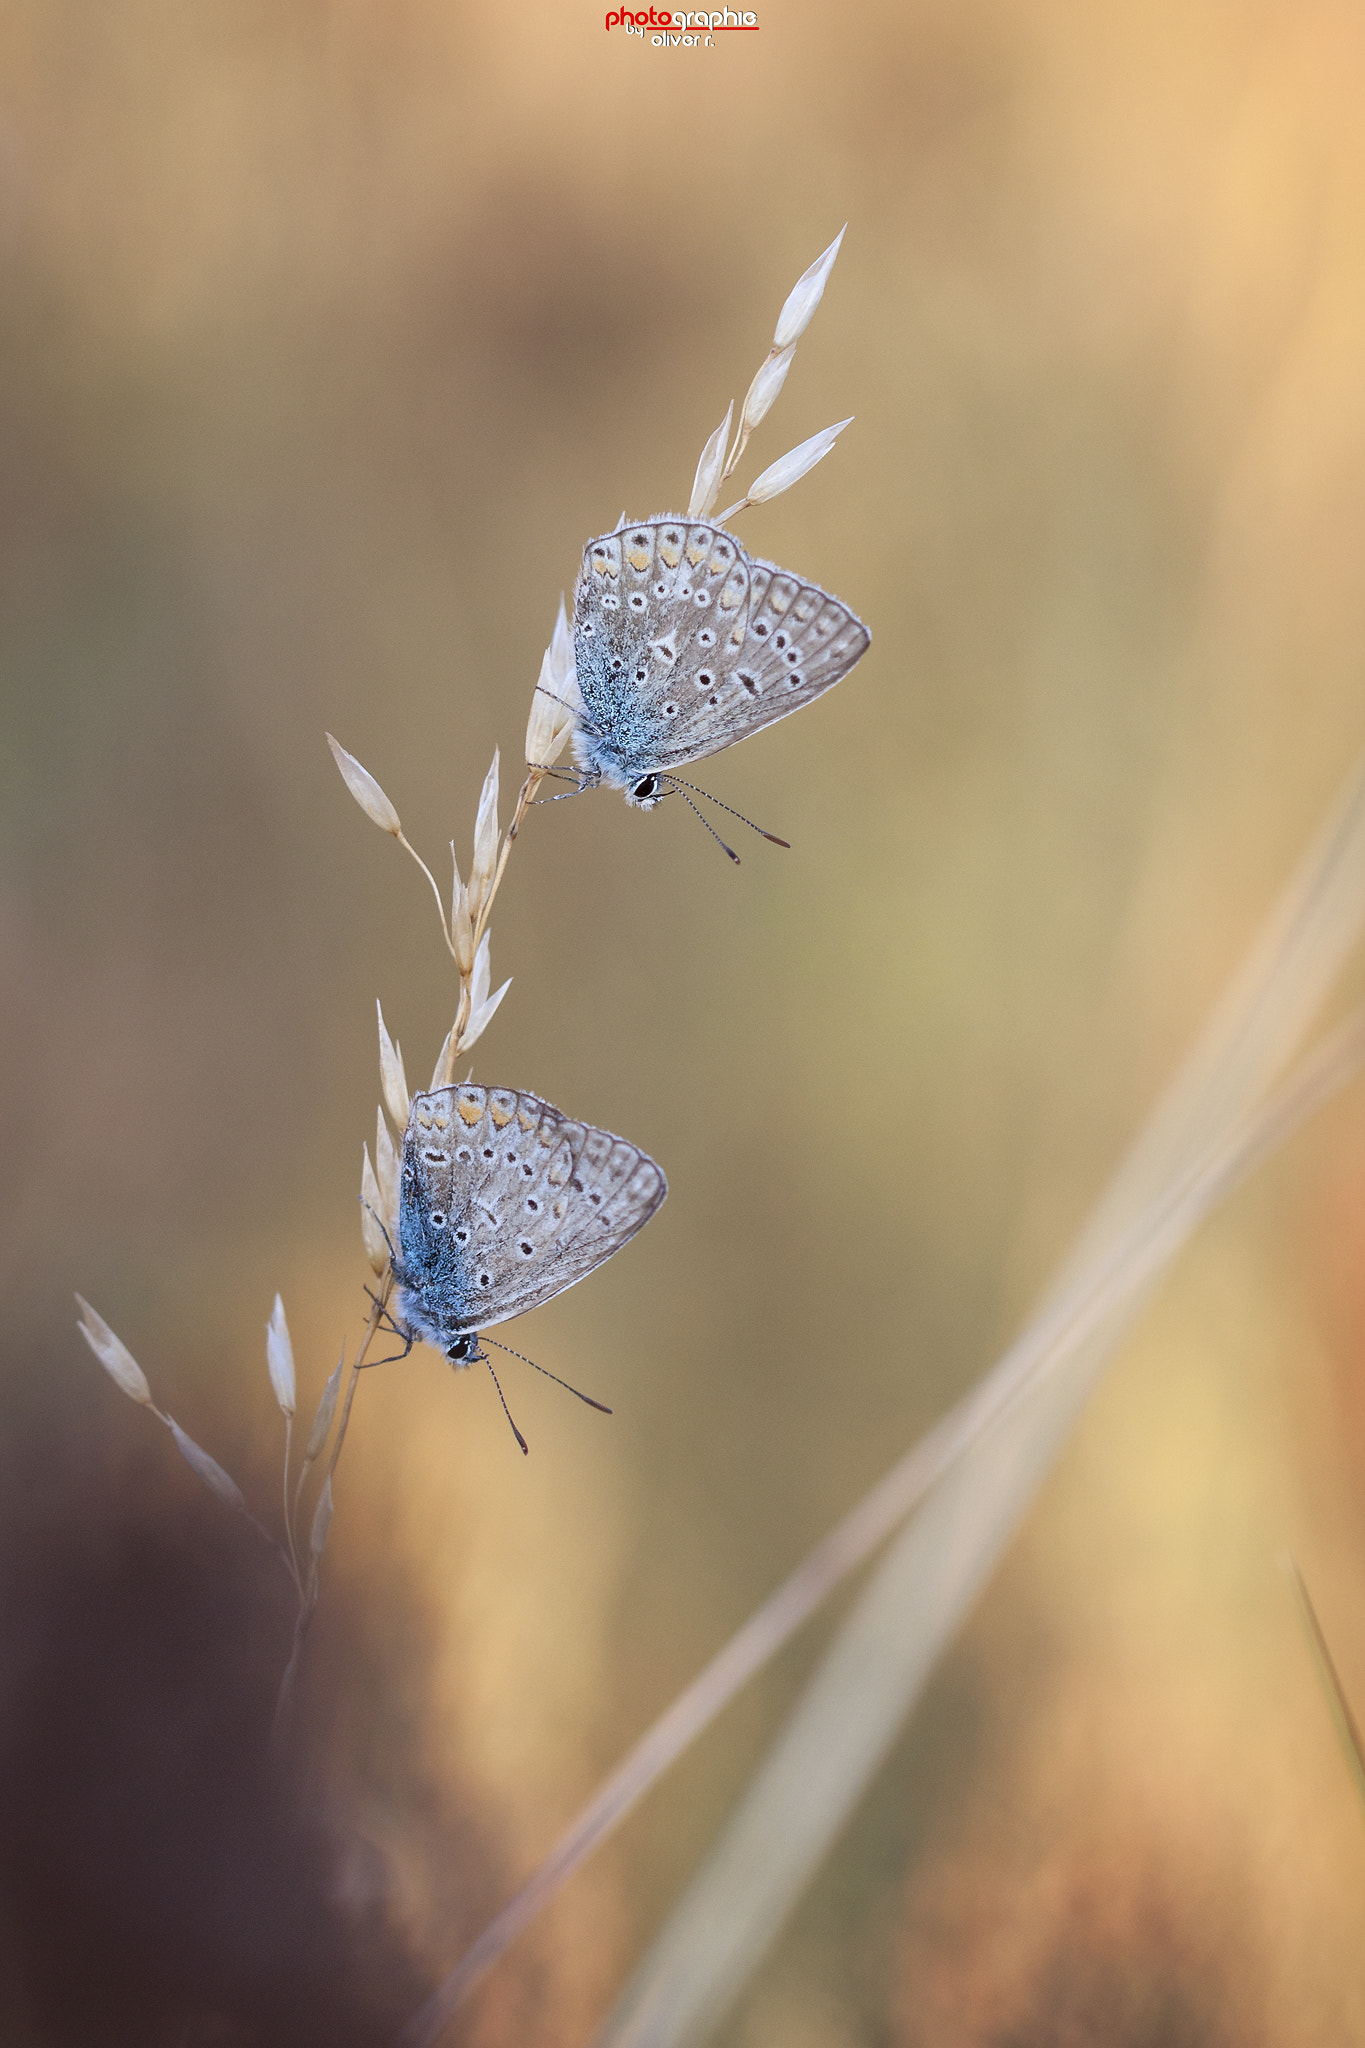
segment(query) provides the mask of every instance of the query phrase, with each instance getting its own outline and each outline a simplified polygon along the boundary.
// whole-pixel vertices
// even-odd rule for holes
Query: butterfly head
[[[486,1355],[479,1347],[478,1332],[467,1332],[457,1337],[445,1347],[445,1355],[456,1369],[465,1369],[473,1363],[486,1361]]]
[[[632,806],[651,811],[670,791],[663,777],[654,773],[647,773],[634,781],[626,790],[626,799]]]

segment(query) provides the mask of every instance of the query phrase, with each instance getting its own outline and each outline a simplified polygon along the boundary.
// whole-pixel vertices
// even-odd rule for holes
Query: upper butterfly
[[[629,803],[649,810],[668,792],[675,770],[720,750],[812,701],[845,676],[870,645],[870,631],[838,598],[769,562],[751,559],[725,529],[707,521],[662,515],[589,541],[575,591],[575,662],[583,707],[572,738],[576,761],[587,786],[601,782],[622,789]]]

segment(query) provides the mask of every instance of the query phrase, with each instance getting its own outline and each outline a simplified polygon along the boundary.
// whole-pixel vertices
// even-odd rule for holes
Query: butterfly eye
[[[654,587],[654,593],[656,597],[663,598],[666,594],[667,585],[665,581],[661,579]]]
[[[675,703],[670,702],[663,705],[663,716],[670,717],[676,716],[678,707]]]
[[[423,1156],[429,1163],[438,1164],[441,1162],[443,1156],[440,1150],[428,1149],[424,1151]]]
[[[791,665],[797,665],[800,660],[800,654],[799,649],[792,647],[787,652],[786,658]]]
[[[646,680],[647,673],[644,668],[638,668],[635,672],[635,681],[642,682]]]
[[[486,1270],[478,1275],[478,1285],[482,1288],[487,1288],[492,1284],[491,1275]]]
[[[755,624],[752,629],[756,637],[765,639],[771,629],[766,622],[760,621]]]
[[[468,1146],[460,1146],[457,1150],[455,1156],[459,1163],[468,1164],[472,1162],[473,1154]]]
[[[602,608],[608,610],[614,610],[619,608],[619,599],[613,594],[604,594],[601,598]]]
[[[492,1160],[495,1156],[493,1148],[487,1146],[482,1149],[482,1155],[485,1160]]]
[[[711,593],[705,589],[698,589],[694,594],[694,601],[700,607],[705,607],[710,601]]]
[[[592,637],[595,632],[595,627],[591,621],[585,621],[580,629],[585,637]]]
[[[642,593],[636,592],[629,598],[630,607],[638,612],[645,610],[646,599]]]
[[[530,1241],[526,1240],[522,1240],[519,1245],[519,1249],[523,1255],[528,1257],[532,1255],[534,1247]]]
[[[698,644],[705,647],[709,647],[715,643],[715,633],[709,628],[700,630],[697,636]]]
[[[804,679],[799,672],[793,671],[788,675],[788,688],[797,688],[802,686]]]
[[[714,675],[708,671],[701,671],[695,680],[699,689],[707,689],[711,687],[714,681]]]
[[[534,1214],[539,1214],[539,1201],[534,1197],[528,1197],[525,1206],[528,1212]]]
[[[461,1227],[456,1229],[455,1234],[456,1241],[462,1245],[468,1242],[470,1233],[466,1227]]]
[[[523,1163],[521,1169],[524,1177],[529,1178],[533,1177],[534,1169],[530,1163]]]
[[[444,1212],[435,1210],[431,1213],[431,1222],[438,1228],[443,1226],[446,1220]]]

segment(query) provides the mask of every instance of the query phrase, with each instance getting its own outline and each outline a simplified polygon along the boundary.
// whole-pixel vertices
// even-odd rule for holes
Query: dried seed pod
[[[326,737],[340,773],[354,798],[366,815],[381,829],[396,838],[401,835],[401,823],[395,808],[375,778],[328,733]]]
[[[831,244],[800,278],[784,304],[774,334],[774,349],[785,349],[797,341],[808,325],[818,305],[846,230],[845,225]]]
[[[390,1264],[390,1255],[381,1220],[383,1199],[373,1170],[367,1144],[363,1149],[363,1159],[360,1201],[362,1239],[367,1259],[374,1274],[379,1277],[384,1274]]]
[[[714,504],[725,472],[725,458],[729,440],[734,408],[732,400],[724,419],[707,441],[698,463],[688,509],[688,518],[707,518]]]
[[[381,1088],[391,1121],[396,1129],[405,1131],[408,1120],[410,1101],[400,1050],[389,1037],[382,1013],[382,1006],[377,1002]]]
[[[117,1386],[130,1398],[142,1405],[154,1407],[149,1385],[144,1373],[131,1354],[107,1324],[80,1295],[75,1294],[82,1313],[77,1326],[96,1357]]]
[[[278,1291],[267,1327],[266,1344],[268,1373],[281,1413],[288,1419],[295,1413],[296,1397],[295,1368],[291,1341],[281,1297]]]

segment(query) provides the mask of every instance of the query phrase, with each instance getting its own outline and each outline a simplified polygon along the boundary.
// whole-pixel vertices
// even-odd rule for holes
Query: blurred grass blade
[[[787,1840],[754,1886],[752,1915],[731,1899],[723,1914],[748,1943],[748,1961],[733,1964],[724,1995],[742,1981],[889,1740],[932,1662],[991,1568],[1147,1286],[1211,1205],[1349,1072],[1361,1056],[1362,1025],[1354,1020],[1256,1120],[1255,1106],[1288,1062],[1365,923],[1365,773],[1358,769],[1266,923],[1202,1036],[1102,1196],[1034,1319],[992,1372],[901,1459],[759,1610],[629,1753],[525,1886],[489,1926],[399,2037],[402,2048],[430,2048],[467,1991],[694,1737],[846,1574],[876,1549],[946,1472],[950,1477],[899,1542],[863,1599],[873,1604],[889,1573],[900,1592],[936,1561],[924,1542],[952,1514],[976,1529],[972,1555],[954,1550],[959,1579],[916,1613],[922,1628],[907,1630],[903,1609],[892,1633],[909,1660],[888,1678],[882,1722],[839,1705],[865,1761],[818,1799],[826,1758],[802,1764],[810,1780],[785,1794],[795,1808],[811,1807],[805,1857]],[[705,1907],[689,1911],[708,1876],[703,1872],[639,1974],[606,2038],[612,2045],[700,2038],[694,2034],[620,2031],[648,2004],[651,1973],[681,1959],[698,1980],[707,1974]],[[992,1476],[992,1460],[1017,1475],[1015,1492]],[[972,1510],[976,1486],[989,1482],[985,1516]],[[795,1720],[763,1773],[777,1767]],[[716,1998],[698,1997],[696,2010],[720,2011]],[[763,1791],[759,1780],[730,1833]],[[779,1865],[792,1862],[785,1890]]]
[[[1351,1770],[1357,1793],[1365,1805],[1365,1744],[1297,1561],[1291,1554],[1286,1557],[1285,1566],[1300,1615],[1314,1655],[1314,1659],[1337,1734]]]
[[[885,1558],[706,1862],[640,1966],[602,2037],[602,2048],[672,2048],[701,2041],[746,1981],[893,1739],[939,1653],[967,1612],[1036,1492],[1160,1263],[1146,1262],[1145,1278],[1115,1294],[1112,1304],[974,1440]],[[1204,1154],[1224,1186],[1240,1144],[1258,1158],[1293,1115],[1282,1100],[1254,1127],[1255,1107],[1301,1041],[1365,923],[1365,776],[1358,768],[1179,1074],[1113,1178],[1023,1341],[1084,1285],[1085,1270],[1104,1264],[1133,1221]]]
[[[1263,1115],[1246,1123],[1241,1141],[1218,1149],[1156,1224],[1139,1253],[1134,1243],[1107,1285],[1076,1291],[1075,1314],[994,1418],[974,1433],[966,1449],[886,1555],[714,1848],[638,1970],[599,2041],[600,2048],[694,2048],[706,2039],[759,1961],[895,1739],[933,1665],[984,1585],[1066,1438],[1085,1400],[1164,1264],[1216,1200],[1365,1061],[1364,1010],[1317,1054]],[[1001,1367],[1032,1347],[1032,1328]]]

